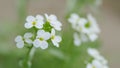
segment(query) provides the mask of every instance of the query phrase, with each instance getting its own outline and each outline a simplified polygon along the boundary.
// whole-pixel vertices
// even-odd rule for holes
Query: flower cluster
[[[88,13],[87,18],[78,17],[80,16],[74,13],[72,14],[71,14],[70,18],[68,20],[71,24],[73,29],[75,30],[74,37],[74,43],[77,47],[78,46],[82,43],[80,42],[85,42],[89,40],[93,41],[92,42],[96,40],[98,37],[99,32],[100,34],[100,30],[96,21],[90,13],[89,15]]]
[[[31,29],[35,30],[33,32],[25,33],[23,37],[21,36],[20,35],[15,38],[16,46],[19,48],[23,48],[25,44],[30,44],[28,45],[33,46],[37,48],[39,47],[43,49],[44,49],[48,48],[48,44],[49,46],[48,42],[52,42],[54,46],[59,47],[59,44],[62,40],[61,36],[56,35],[56,31],[61,31],[61,27],[62,25],[60,21],[58,21],[57,17],[54,15],[49,15],[49,17],[46,13],[45,16],[46,17],[44,17],[40,15],[35,16],[37,17],[32,16],[28,16],[26,19],[26,24],[25,22],[24,26],[26,29]]]
[[[88,48],[88,54],[93,58],[92,63],[88,63],[86,68],[109,68],[107,64],[108,64],[107,60],[102,56],[99,54],[101,53],[97,52],[99,51],[93,48]]]

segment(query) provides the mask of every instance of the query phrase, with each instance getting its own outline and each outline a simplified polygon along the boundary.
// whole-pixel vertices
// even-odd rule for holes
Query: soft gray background
[[[101,53],[106,56],[107,59],[108,57],[110,68],[119,68],[120,62],[120,0],[103,0],[103,4],[101,8],[100,14],[96,15],[99,16],[97,19],[100,25],[101,30],[102,32],[100,36],[103,43],[103,45],[101,49]],[[47,13],[51,13],[56,14],[60,19],[60,16],[63,16],[65,7],[65,0],[31,0],[31,2],[29,2],[28,12],[30,13],[27,13],[33,15],[37,14],[42,13],[40,14]],[[4,23],[2,21],[6,20],[11,21],[16,21],[17,19],[17,12],[16,7],[17,9],[16,3],[17,5],[16,1],[18,0],[0,0],[0,23]]]

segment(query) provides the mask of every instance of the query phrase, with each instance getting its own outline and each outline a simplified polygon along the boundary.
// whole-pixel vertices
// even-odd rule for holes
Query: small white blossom
[[[24,42],[22,36],[17,36],[15,39],[16,44],[17,48],[23,48],[24,46]]]
[[[71,24],[73,29],[76,29],[77,24],[80,18],[77,14],[73,13],[74,14],[71,14],[70,18],[68,20]]]
[[[103,65],[97,60],[93,60],[92,63],[88,63],[86,68],[103,68]]]
[[[68,20],[71,24],[73,29],[77,32],[78,32],[82,35],[80,36],[81,38],[83,34],[84,37],[88,38],[87,40],[88,42],[88,39],[93,42],[98,38],[98,34],[100,33],[100,30],[96,21],[92,15],[90,14],[87,15],[87,20],[86,18],[82,18],[77,15],[78,14],[72,13],[74,14],[71,14],[70,18]],[[76,41],[75,39],[74,41]],[[84,40],[84,39],[83,38],[83,40]],[[81,39],[81,41],[82,41],[82,40]],[[78,42],[77,41],[77,43],[78,43]],[[80,43],[80,42],[79,41],[79,43]]]
[[[62,26],[61,22],[56,19],[58,18],[54,15],[49,15],[49,17],[46,13],[45,16],[46,19],[50,24],[53,28],[59,31],[61,30],[61,26]]]
[[[25,32],[24,37],[20,36],[20,35],[15,38],[15,42],[18,43],[15,45],[19,48],[23,48],[25,43],[32,44],[33,41],[31,39],[33,35],[32,33],[26,33]]]
[[[55,30],[53,29],[52,28],[51,35],[51,40],[54,45],[54,46],[59,47],[59,44],[61,41],[62,40],[60,36],[56,36],[55,34]]]
[[[88,54],[96,60],[99,61],[99,64],[100,62],[103,67],[101,68],[108,68],[107,63],[108,65],[108,61],[102,56],[99,54],[101,53],[97,52],[99,51],[93,48],[88,48]]]
[[[51,36],[49,32],[45,32],[44,30],[38,30],[36,38],[33,43],[33,44],[36,48],[40,47],[40,48],[44,49],[48,48],[48,45],[47,40],[51,38],[49,37]]]
[[[39,29],[43,28],[44,20],[43,22],[44,18],[40,15],[35,16],[37,17],[29,16],[27,17],[26,20],[27,21],[24,26],[25,26],[25,28],[29,29],[33,27],[33,26]]]
[[[24,35],[24,39],[26,43],[31,44],[33,43],[31,42],[33,42],[31,38],[33,37],[33,34],[31,33],[25,33]]]
[[[83,32],[86,33],[100,33],[100,30],[96,21],[92,15],[90,14],[88,14],[87,18],[88,16],[88,22],[84,23]]]

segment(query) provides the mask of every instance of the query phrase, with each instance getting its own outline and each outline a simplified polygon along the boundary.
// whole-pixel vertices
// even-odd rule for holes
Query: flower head
[[[71,24],[73,29],[76,30],[74,31],[78,33],[78,35],[76,34],[74,34],[74,43],[75,45],[79,45],[83,42],[87,42],[89,40],[93,42],[98,38],[98,33],[100,33],[100,30],[96,21],[92,15],[90,14],[88,14],[87,18],[78,17],[80,16],[74,13],[72,14],[71,14],[70,18],[68,20]]]
[[[108,63],[106,59],[102,56],[99,54],[101,53],[97,52],[99,51],[93,48],[88,48],[88,54],[92,57],[93,57],[94,60],[93,63],[97,63],[98,65],[98,62],[100,66],[100,63],[102,67],[94,67],[97,68],[108,68],[108,64],[107,66]],[[87,65],[89,66],[91,65]],[[91,68],[92,67],[90,67],[90,68]]]
[[[53,29],[52,28],[51,35],[51,40],[54,45],[54,46],[59,47],[59,44],[61,41],[62,40],[60,36],[56,36],[55,34],[55,30]]]
[[[103,65],[97,60],[93,60],[92,63],[87,64],[87,67],[85,68],[103,68]]]
[[[49,17],[46,13],[45,15],[45,19],[46,17],[47,22],[49,22],[51,26],[55,29],[59,31],[61,30],[61,26],[62,26],[61,22],[56,19],[58,18],[54,15],[50,15]]]
[[[43,22],[44,18],[40,15],[35,16],[37,17],[29,16],[27,17],[26,20],[27,21],[24,26],[25,26],[25,28],[29,29],[33,27],[33,26],[39,29],[43,28],[44,20]]]
[[[43,49],[49,48],[48,47],[48,45],[47,40],[50,39],[50,33],[48,32],[43,31],[45,30],[38,30],[36,38],[33,43],[34,46],[38,48],[39,47]]]
[[[26,33],[25,32],[24,37],[20,36],[20,35],[15,38],[15,42],[18,43],[15,45],[19,48],[23,48],[25,43],[29,44],[33,44],[31,43],[33,42],[31,38],[33,37],[33,34],[31,33]]]

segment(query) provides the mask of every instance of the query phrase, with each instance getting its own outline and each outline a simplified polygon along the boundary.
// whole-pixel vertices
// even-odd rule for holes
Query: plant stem
[[[29,50],[25,59],[24,59],[22,64],[22,68],[31,68],[32,64],[32,60],[35,52],[35,48],[32,46]]]

